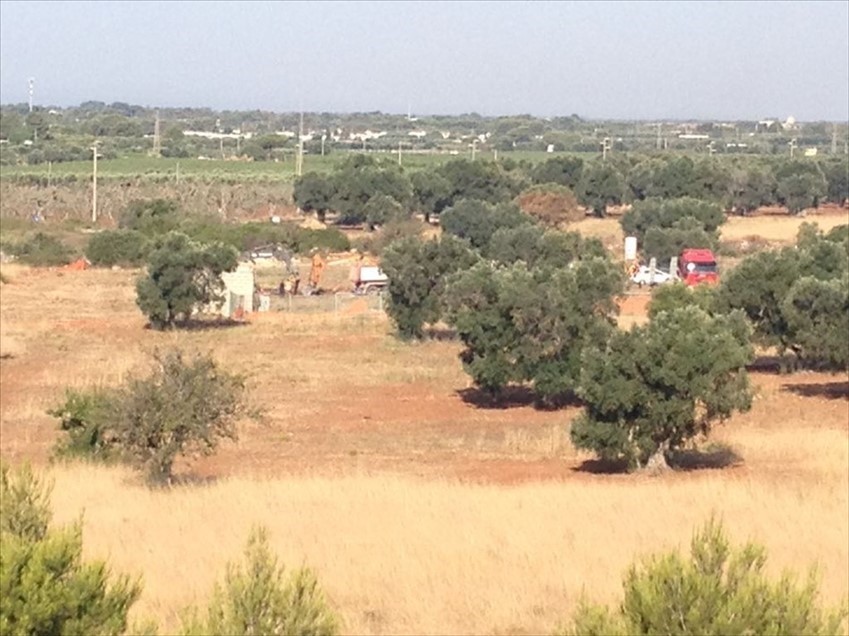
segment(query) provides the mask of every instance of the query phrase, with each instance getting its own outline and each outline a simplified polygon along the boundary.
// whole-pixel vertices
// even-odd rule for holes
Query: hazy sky
[[[795,116],[797,120],[849,120],[849,1],[819,2],[349,2],[19,2],[0,0],[0,103],[26,102],[28,77],[35,77],[35,104],[69,106],[89,100],[118,101],[151,106],[180,106],[285,111],[380,111],[390,113],[457,114],[475,112],[485,115],[530,114],[541,116],[578,114],[586,118],[649,119],[659,118],[748,119]]]

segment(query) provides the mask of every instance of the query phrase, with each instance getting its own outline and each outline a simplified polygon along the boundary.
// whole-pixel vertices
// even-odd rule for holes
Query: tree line
[[[395,164],[366,155],[354,155],[329,174],[310,172],[296,180],[293,196],[295,202],[304,212],[315,213],[322,221],[332,211],[341,223],[363,223],[372,228],[419,212],[427,220],[438,216],[464,199],[472,199],[497,204],[524,195],[550,191],[563,193],[566,188],[579,204],[597,216],[603,216],[609,207],[655,199],[661,200],[691,198],[713,203],[724,211],[745,215],[763,206],[783,205],[793,214],[826,202],[842,205],[849,197],[849,161],[845,159],[803,160],[770,159],[722,160],[714,157],[695,160],[687,156],[615,156],[606,161],[557,156],[535,164],[507,159],[498,162],[455,159],[433,168],[408,173]],[[560,202],[561,213],[574,216],[574,207]]]

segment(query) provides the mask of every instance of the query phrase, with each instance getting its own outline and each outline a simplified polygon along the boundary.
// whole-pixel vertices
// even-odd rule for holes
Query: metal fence
[[[291,313],[331,313],[339,315],[358,315],[372,313],[383,313],[385,305],[384,293],[380,293],[360,295],[346,292],[338,292],[330,294],[321,294],[309,296],[297,295],[271,295],[270,300],[270,311],[281,311]]]

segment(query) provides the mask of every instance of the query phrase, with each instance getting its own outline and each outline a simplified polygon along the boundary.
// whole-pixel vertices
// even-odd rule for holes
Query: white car
[[[630,278],[631,282],[640,286],[647,285],[658,285],[668,283],[672,278],[669,274],[659,269],[655,268],[653,274],[651,268],[647,266],[641,266],[637,272]]]

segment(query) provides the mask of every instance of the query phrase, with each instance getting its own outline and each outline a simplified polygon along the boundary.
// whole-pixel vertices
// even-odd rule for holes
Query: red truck
[[[679,257],[678,272],[679,277],[687,286],[692,286],[704,283],[714,285],[718,283],[718,273],[716,259],[713,253],[710,249],[684,249]]]

